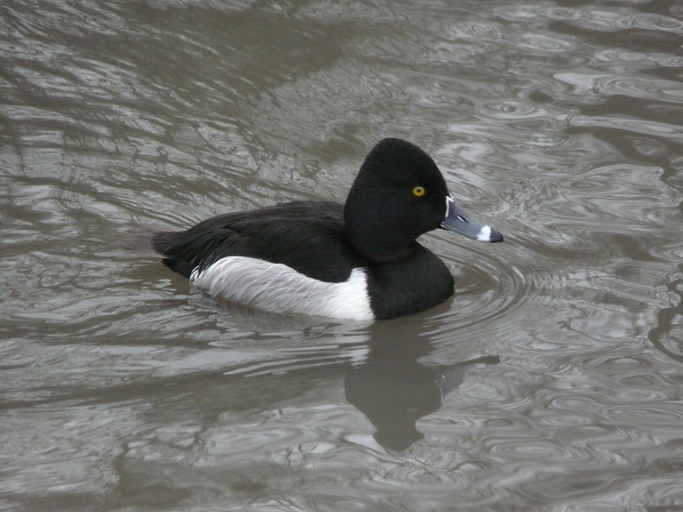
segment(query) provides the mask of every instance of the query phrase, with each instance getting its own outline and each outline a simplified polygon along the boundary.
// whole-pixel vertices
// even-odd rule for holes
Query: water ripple
[[[639,77],[569,72],[555,73],[555,79],[575,87],[575,95],[598,95],[602,96],[617,95],[623,95],[632,97],[677,103],[683,102],[683,89],[679,83],[673,81],[648,79]]]
[[[0,488],[0,508],[33,510],[114,509],[417,510],[469,509],[659,510],[680,505],[682,345],[681,147],[681,9],[677,2],[625,2],[607,7],[588,2],[384,2],[156,0],[137,5],[51,0],[36,4],[5,0],[0,25],[0,146],[3,246],[0,262],[3,437],[7,459]],[[437,232],[420,240],[443,259],[456,278],[456,297],[435,308],[411,317],[369,325],[274,315],[225,306],[196,293],[155,261],[125,254],[112,244],[132,222],[184,227],[214,214],[299,198],[342,199],[368,146],[386,135],[417,141],[433,155],[461,205],[506,234],[506,244],[480,245]]]

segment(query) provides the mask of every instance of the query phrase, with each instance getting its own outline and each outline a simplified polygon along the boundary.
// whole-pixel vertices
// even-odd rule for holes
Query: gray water
[[[2,0],[0,22],[0,509],[26,511],[443,511],[448,510],[683,511],[683,216],[683,4],[676,0],[508,1],[153,0],[128,2],[85,0]],[[342,200],[367,150],[383,136],[406,137],[432,154],[461,205],[506,234],[506,244],[479,244],[444,233],[427,234],[421,240],[445,261],[457,279],[456,297],[420,315],[371,324],[262,313],[206,299],[155,260],[120,250],[121,235],[137,223],[181,229],[214,214],[305,198]]]

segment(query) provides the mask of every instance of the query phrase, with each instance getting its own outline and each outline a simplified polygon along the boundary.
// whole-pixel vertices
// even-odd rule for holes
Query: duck
[[[416,240],[431,230],[441,229],[483,242],[503,242],[504,236],[489,225],[478,223],[465,214],[449,191],[443,175],[432,158],[415,144],[396,138],[387,138],[378,142],[365,157],[343,204],[331,201],[295,201],[244,211],[236,211],[212,217],[182,231],[152,231],[149,242],[165,266],[188,279],[194,287],[215,298],[281,314],[303,314],[350,320],[381,320],[419,313],[443,302],[454,294],[454,278],[442,260]]]

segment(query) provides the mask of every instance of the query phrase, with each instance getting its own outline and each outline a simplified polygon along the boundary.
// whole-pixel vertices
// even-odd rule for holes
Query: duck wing
[[[203,270],[224,257],[233,256],[244,256],[286,265],[309,277],[328,282],[341,282],[348,278],[353,268],[367,265],[348,243],[344,234],[343,205],[334,202],[312,201],[297,201],[260,209],[228,213],[208,219],[184,231],[162,231],[153,233],[151,241],[153,249],[163,257],[163,263],[176,272],[189,278],[194,269]]]

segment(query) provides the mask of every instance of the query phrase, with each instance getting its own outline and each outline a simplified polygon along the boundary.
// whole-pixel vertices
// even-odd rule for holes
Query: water
[[[155,0],[127,2],[5,0],[0,8],[0,208],[1,217],[0,509],[24,511],[257,511],[632,510],[656,512],[683,510],[683,264],[681,194],[683,187],[683,6],[675,0],[568,1],[280,1]],[[461,205],[506,234],[506,244],[484,245],[439,232],[422,237],[448,264],[459,283],[455,299],[423,314],[372,325],[260,313],[207,300],[155,261],[119,249],[121,234],[136,222],[181,228],[217,213],[303,198],[342,199],[368,147],[384,136],[403,136],[433,154]]]

